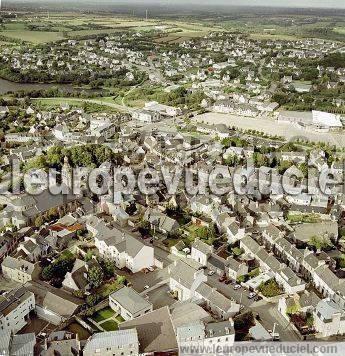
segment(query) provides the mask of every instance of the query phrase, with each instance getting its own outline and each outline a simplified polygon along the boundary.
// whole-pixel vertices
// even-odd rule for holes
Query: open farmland
[[[51,14],[42,14],[38,16],[34,16],[27,14],[18,17],[18,20],[6,23],[4,27],[0,30],[0,36],[11,39],[29,42],[36,44],[52,42],[68,38],[74,38],[113,33],[126,30],[144,31],[157,30],[161,30],[168,34],[157,41],[161,42],[182,42],[187,39],[195,37],[201,37],[210,32],[222,29],[211,26],[206,26],[201,23],[195,23],[187,24],[176,21],[148,20],[138,18],[114,17],[108,15],[95,17],[94,15],[82,14],[57,13]]]

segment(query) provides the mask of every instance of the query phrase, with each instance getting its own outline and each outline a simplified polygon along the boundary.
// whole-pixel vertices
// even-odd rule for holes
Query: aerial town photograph
[[[345,0],[0,0],[0,356],[55,356],[296,355],[345,355]]]

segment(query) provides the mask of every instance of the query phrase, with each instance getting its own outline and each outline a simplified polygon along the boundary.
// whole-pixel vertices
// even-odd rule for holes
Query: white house
[[[37,264],[34,264],[23,259],[19,259],[9,256],[7,256],[2,263],[1,268],[2,266],[2,272],[5,277],[12,280],[23,284],[34,279],[38,276],[38,268]]]
[[[16,333],[22,329],[27,323],[29,319],[29,313],[35,309],[35,297],[33,293],[28,291],[24,287],[12,291],[4,295],[0,302],[0,335],[6,332]]]
[[[112,260],[119,269],[125,268],[125,267],[135,273],[149,267],[154,266],[154,251],[153,247],[148,245],[126,232],[118,230],[117,228],[111,229],[100,223],[95,238],[95,244],[101,257]]]
[[[114,311],[118,313],[126,320],[131,320],[135,318],[153,311],[153,305],[133,289],[125,286],[120,289],[112,293],[109,297],[109,305]]]
[[[136,110],[138,111],[134,111],[132,115],[134,119],[135,119],[142,122],[150,123],[159,121],[161,118],[161,117],[160,113],[154,111],[148,110]]]
[[[202,321],[192,321],[186,324],[178,326],[176,329],[177,342],[180,348],[185,347],[189,347],[193,346],[198,347],[215,347],[219,348],[224,347],[229,347],[234,344],[235,339],[235,335],[234,324],[231,318],[230,320],[218,322],[210,323],[205,325]]]
[[[193,243],[191,247],[191,258],[199,263],[204,266],[208,265],[207,264],[207,261],[210,256],[213,252],[213,246],[211,246],[205,243],[198,239],[193,242]]]
[[[115,331],[98,333],[91,336],[87,341],[85,347],[83,351],[84,356],[92,356],[96,355],[109,356],[119,356],[128,355],[139,356],[139,343],[137,330],[134,327],[133,329],[123,330],[119,330]]]
[[[341,335],[345,334],[345,310],[341,309],[338,304],[333,301],[329,299],[322,299],[317,305],[313,315],[314,317],[314,323],[316,331],[320,333],[324,337],[328,337],[334,335]]]
[[[306,286],[305,282],[294,273],[289,267],[286,267],[276,272],[275,273],[275,278],[278,284],[279,284],[283,287],[285,292],[290,295],[300,292],[304,291]]]
[[[185,301],[193,297],[196,290],[202,282],[207,282],[207,277],[202,268],[197,268],[196,266],[192,266],[191,261],[185,260],[178,260],[168,267],[169,277],[169,285],[170,289],[177,297],[179,301]]]

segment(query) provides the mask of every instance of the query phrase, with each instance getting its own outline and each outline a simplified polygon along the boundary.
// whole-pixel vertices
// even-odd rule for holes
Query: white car
[[[144,288],[144,290],[146,290],[150,288],[150,286],[149,285],[145,285]]]
[[[254,292],[250,292],[248,296],[248,299],[252,299],[256,297],[257,294]]]
[[[150,266],[151,267],[147,267],[148,270],[152,272],[154,271],[154,268]]]
[[[209,271],[208,274],[208,276],[211,276],[215,274],[215,272],[213,271]]]
[[[241,288],[241,285],[237,284],[232,288],[235,290],[237,290]]]

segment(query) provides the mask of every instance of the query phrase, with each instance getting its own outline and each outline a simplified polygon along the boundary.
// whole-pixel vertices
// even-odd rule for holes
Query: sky
[[[203,4],[209,6],[213,4],[215,5],[256,6],[266,6],[289,7],[304,7],[345,8],[345,0],[289,0],[285,1],[281,0],[97,0],[97,3],[112,3],[114,4],[119,3],[123,4],[138,3],[146,3],[150,4],[154,3],[163,4],[181,4],[186,5],[190,4],[194,5]],[[33,0],[2,0],[3,4],[14,2],[32,2]],[[45,3],[50,2],[59,2],[56,0],[34,0],[36,2],[40,1]],[[94,1],[88,0],[78,0],[79,3],[87,2],[88,3],[94,3]],[[60,2],[67,2],[69,1],[63,0]]]

